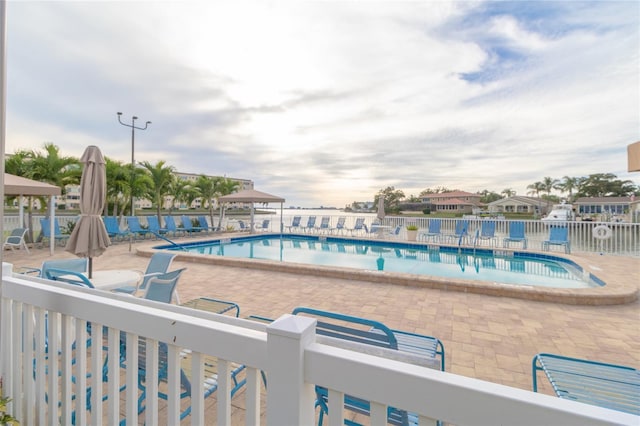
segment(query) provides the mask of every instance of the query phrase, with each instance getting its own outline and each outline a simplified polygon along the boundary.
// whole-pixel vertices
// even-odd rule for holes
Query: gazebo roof
[[[25,196],[34,195],[42,195],[49,196],[53,195],[57,196],[61,195],[61,188],[47,183],[41,182],[6,173],[4,175],[4,195],[21,195]]]
[[[219,197],[219,201],[224,202],[245,202],[268,203],[275,202],[280,203],[284,203],[286,199],[266,193],[251,189],[245,190],[235,193]]]

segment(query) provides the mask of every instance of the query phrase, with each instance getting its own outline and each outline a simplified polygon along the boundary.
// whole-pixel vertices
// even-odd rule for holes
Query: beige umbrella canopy
[[[381,222],[385,217],[385,203],[384,205],[385,200],[384,196],[379,196],[378,202],[377,213],[377,217]]]
[[[92,258],[101,255],[111,243],[101,217],[105,205],[106,195],[106,179],[105,160],[97,146],[88,146],[80,160],[84,165],[80,186],[80,207],[81,215],[67,243],[65,250],[81,257],[89,257],[89,278],[92,273]]]
[[[219,197],[219,202],[237,202],[252,203],[251,212],[250,228],[253,232],[254,218],[254,208],[253,203],[281,203],[281,215],[280,213],[281,222],[280,230],[282,233],[282,206],[286,199],[277,196],[251,189],[247,190],[244,190],[231,194]]]

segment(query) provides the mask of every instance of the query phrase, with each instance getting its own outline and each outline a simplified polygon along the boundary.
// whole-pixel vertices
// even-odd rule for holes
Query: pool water
[[[591,275],[585,275],[577,264],[561,257],[544,254],[526,253],[495,249],[470,249],[384,241],[362,240],[319,236],[259,235],[154,247],[160,249],[180,250],[207,255],[249,259],[261,259],[281,262],[352,268],[362,270],[391,272],[474,280],[516,285],[536,286],[556,288],[592,288],[605,284]]]

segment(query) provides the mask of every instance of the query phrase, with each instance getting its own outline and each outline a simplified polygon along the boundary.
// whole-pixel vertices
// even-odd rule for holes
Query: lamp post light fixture
[[[139,118],[136,116],[132,116],[131,124],[127,124],[122,122],[121,117],[123,112],[117,112],[118,120],[121,125],[131,128],[131,176],[130,180],[131,200],[131,216],[135,216],[134,200],[133,189],[134,185],[135,165],[135,159],[134,155],[135,149],[135,130],[146,130],[149,124],[153,124],[151,121],[147,121],[143,127],[135,126],[135,121]]]

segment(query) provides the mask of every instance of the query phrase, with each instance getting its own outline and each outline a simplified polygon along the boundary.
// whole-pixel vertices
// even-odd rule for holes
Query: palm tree
[[[107,204],[106,209],[108,215],[108,204],[113,204],[112,216],[117,217],[119,212],[124,213],[127,202],[130,186],[130,181],[129,177],[130,173],[130,166],[125,165],[121,162],[112,160],[109,158],[105,157],[106,164],[105,164],[107,187]]]
[[[29,172],[29,161],[31,157],[31,151],[23,150],[18,150],[13,155],[9,156],[5,159],[5,172],[18,176],[26,177]]]
[[[202,200],[202,206],[204,207],[206,202],[210,217],[210,223],[213,224],[214,217],[213,213],[214,209],[214,204],[213,200],[219,196],[219,188],[224,178],[217,177],[211,178],[204,175],[200,175],[194,186],[197,188]],[[220,222],[218,226],[222,226]]]
[[[560,182],[556,184],[555,188],[559,190],[564,193],[564,192],[568,192],[568,198],[569,202],[573,201],[573,190],[578,189],[579,179],[581,178],[574,177],[564,176]]]
[[[170,215],[177,201],[179,204],[187,200],[187,193],[191,187],[188,181],[181,178],[173,174],[173,179],[169,186],[168,192],[172,198],[169,210]]]
[[[539,193],[545,190],[544,184],[541,182],[534,182],[534,183],[527,186],[527,189],[531,190],[526,193],[531,195],[535,194],[539,199]]]
[[[551,194],[552,189],[557,185],[559,181],[550,177],[544,177],[542,183],[544,191],[550,196]]]
[[[78,185],[80,181],[82,171],[79,159],[72,157],[61,157],[59,154],[59,149],[54,143],[44,143],[44,154],[39,151],[31,151],[29,155],[30,156],[28,176],[29,178],[54,185],[60,187],[64,194],[66,185]],[[48,211],[53,206],[47,206]],[[47,204],[45,199],[42,204]]]
[[[174,168],[171,166],[165,166],[165,161],[162,160],[154,165],[147,161],[140,164],[147,173],[149,178],[149,185],[144,195],[148,197],[156,207],[157,215],[159,222],[161,219],[161,210],[165,196],[169,194],[169,190],[174,174]]]
[[[501,195],[502,195],[506,198],[512,197],[512,196],[516,195],[516,191],[510,188],[505,188],[507,189],[502,190]]]
[[[153,184],[151,175],[145,167],[137,167],[132,170],[130,165],[127,167],[128,177],[127,204],[125,204],[123,208],[125,208],[133,202],[133,198],[149,198],[149,191]],[[133,214],[134,209],[130,208]],[[152,196],[150,199],[154,199]]]
[[[200,191],[195,186],[188,184],[184,189],[183,196],[183,200],[186,204],[188,208],[192,208],[191,206],[196,199],[200,198]]]
[[[215,195],[216,202],[219,202],[219,197],[230,194],[236,192],[239,183],[225,177],[218,180],[218,184],[216,190],[216,197]],[[225,206],[221,204],[221,212],[219,218],[218,229],[221,229],[222,222],[224,217],[225,210]]]
[[[27,168],[26,177],[42,182],[46,182],[61,188],[64,195],[66,185],[79,185],[82,170],[80,164],[79,159],[72,157],[66,157],[60,156],[58,147],[51,142],[43,144],[44,152],[33,150],[28,152],[25,163]],[[47,214],[50,214],[54,206],[49,204],[49,200],[44,197],[37,197],[40,201],[41,205],[46,207]],[[33,223],[32,210],[29,210],[28,220],[29,228],[33,229]]]

